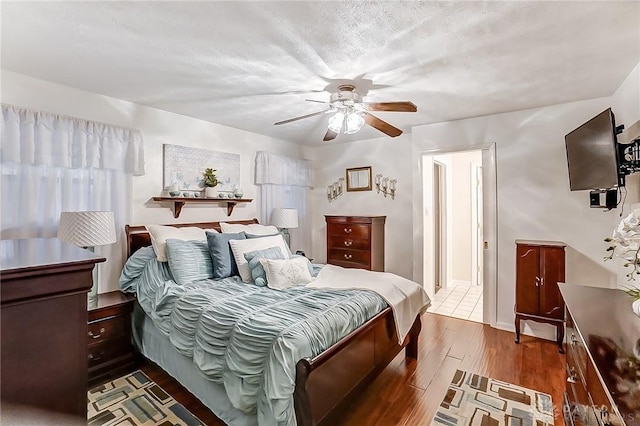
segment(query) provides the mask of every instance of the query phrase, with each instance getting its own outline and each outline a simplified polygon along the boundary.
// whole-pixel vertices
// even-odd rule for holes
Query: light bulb
[[[352,134],[358,132],[364,125],[365,121],[362,115],[352,109],[349,112],[346,118],[346,124],[344,132],[346,134]]]
[[[337,133],[341,133],[345,116],[344,112],[339,111],[329,118],[328,123],[328,128],[334,132]]]

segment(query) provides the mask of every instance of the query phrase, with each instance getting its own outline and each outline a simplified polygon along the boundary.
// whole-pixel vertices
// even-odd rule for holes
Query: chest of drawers
[[[566,390],[562,408],[566,426],[640,426],[640,387],[637,382],[640,375],[640,361],[633,353],[633,347],[640,344],[640,321],[632,312],[630,298],[620,290],[564,284],[559,285],[566,304],[567,333]]]
[[[327,232],[327,263],[345,267],[366,269],[376,271],[384,271],[384,227],[387,216],[325,216]]]

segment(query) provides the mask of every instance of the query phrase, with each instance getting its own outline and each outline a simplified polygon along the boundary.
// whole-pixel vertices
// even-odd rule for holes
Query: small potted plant
[[[206,168],[203,173],[203,177],[202,184],[205,188],[205,196],[208,198],[215,198],[216,194],[214,189],[218,184],[218,180],[215,174],[216,170],[211,168]]]

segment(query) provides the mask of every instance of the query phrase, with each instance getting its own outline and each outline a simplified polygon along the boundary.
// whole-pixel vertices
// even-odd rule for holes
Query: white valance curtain
[[[0,162],[5,163],[15,163],[36,166],[42,165],[75,169],[106,169],[120,171],[137,176],[144,174],[144,161],[142,136],[139,130],[120,127],[42,112],[33,111],[9,105],[3,104],[2,109],[3,116],[1,133],[2,145],[0,152]]]
[[[140,131],[69,117],[34,111],[3,104],[0,134],[1,193],[0,238],[7,239],[45,237],[56,237],[61,211],[114,211],[118,239],[122,241],[124,225],[130,221],[132,176],[144,174],[143,140]],[[115,245],[96,247],[96,252],[108,258],[105,267],[100,267],[101,283],[110,286],[117,281],[117,276],[121,270],[123,245]]]
[[[289,157],[264,151],[258,151],[256,157],[255,183],[258,187],[258,195],[257,200],[260,223],[269,224],[271,219],[271,213],[274,208],[294,208],[298,210],[299,228],[290,230],[291,238],[291,250],[303,250],[309,254],[311,247],[311,221],[309,215],[309,190],[313,184],[313,161]]]

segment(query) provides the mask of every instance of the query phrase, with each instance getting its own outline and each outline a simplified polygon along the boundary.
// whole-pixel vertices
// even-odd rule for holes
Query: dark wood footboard
[[[294,397],[297,424],[301,426],[310,426],[319,424],[324,421],[329,422],[343,411],[349,401],[374,380],[402,349],[406,347],[406,356],[417,359],[418,347],[418,338],[421,328],[420,316],[417,317],[407,337],[402,345],[398,345],[392,310],[388,308],[371,319],[365,324],[313,359],[302,359],[297,364],[296,385]]]

